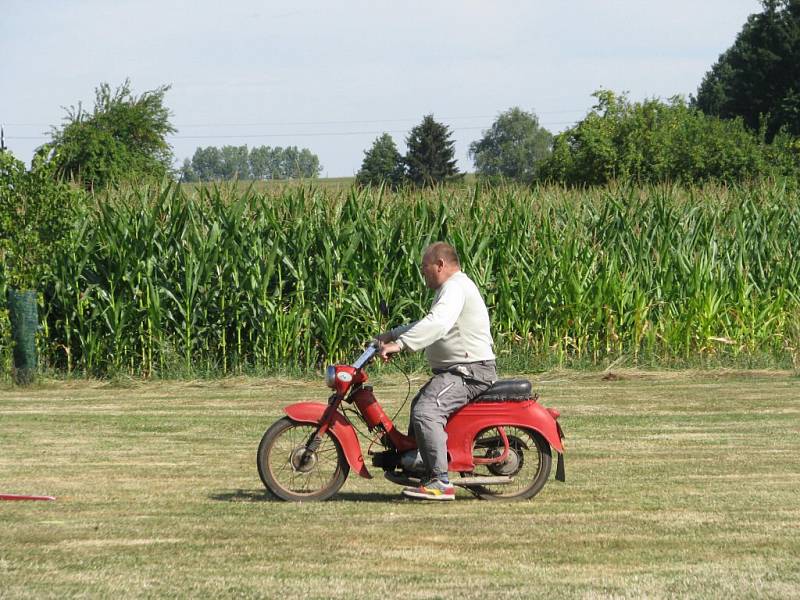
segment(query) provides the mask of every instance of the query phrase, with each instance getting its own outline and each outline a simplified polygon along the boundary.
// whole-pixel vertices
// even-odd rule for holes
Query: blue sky
[[[179,163],[201,145],[306,146],[320,157],[324,176],[348,176],[357,172],[365,151],[384,130],[392,135],[402,152],[407,131],[429,113],[452,129],[461,171],[473,170],[467,149],[501,112],[515,105],[536,113],[544,126],[556,133],[582,117],[593,104],[592,92],[601,88],[628,92],[633,100],[694,94],[704,74],[732,43],[749,15],[762,10],[758,0],[531,0],[463,1],[447,0],[300,2],[137,0],[2,0],[0,23],[0,122],[5,126],[6,144],[18,158],[29,161],[34,149],[46,141],[50,126],[61,124],[66,107],[81,102],[91,108],[96,85],[104,81],[116,86],[129,77],[136,94],[167,83],[173,85],[165,98],[178,132],[169,139]]]

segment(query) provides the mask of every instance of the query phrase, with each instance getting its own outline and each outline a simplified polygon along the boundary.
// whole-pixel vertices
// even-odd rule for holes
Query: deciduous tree
[[[309,178],[317,177],[321,170],[319,158],[307,148],[299,149],[295,146],[285,148],[264,146],[255,147],[249,150],[246,146],[201,147],[197,148],[190,162],[186,160],[181,170],[181,180],[186,181],[207,181],[228,180],[236,178],[243,179],[276,179]]]
[[[64,126],[51,130],[51,141],[43,147],[55,165],[56,173],[64,179],[79,181],[89,188],[102,188],[113,182],[147,178],[161,178],[169,172],[174,157],[165,136],[177,130],[170,124],[170,112],[164,105],[164,96],[171,86],[162,86],[136,97],[133,93],[128,79],[114,91],[106,82],[95,89],[95,104],[92,112],[85,111],[80,103],[67,109]]]
[[[247,180],[251,179],[249,159],[249,152],[246,145],[240,146],[232,146],[228,145],[221,148],[221,171],[222,179],[229,180],[236,179]]]
[[[524,182],[530,182],[535,178],[538,166],[550,153],[553,135],[540,125],[535,114],[515,107],[500,114],[489,130],[485,131],[481,139],[472,143],[469,151],[474,160],[477,174],[484,177],[502,177]]]
[[[750,16],[732,46],[720,56],[699,87],[695,103],[704,113],[725,118],[741,117],[750,128],[758,129],[763,121],[766,126],[767,141],[771,141],[782,127],[794,135],[800,135],[800,0],[761,0],[765,11]]]

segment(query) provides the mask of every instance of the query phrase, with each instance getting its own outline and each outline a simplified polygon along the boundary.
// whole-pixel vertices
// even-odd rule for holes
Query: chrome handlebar
[[[378,351],[378,346],[376,342],[371,342],[364,351],[355,361],[352,366],[357,369],[361,369],[372,360]]]

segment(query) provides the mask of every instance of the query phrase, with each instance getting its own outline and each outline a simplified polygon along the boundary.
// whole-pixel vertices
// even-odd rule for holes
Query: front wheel
[[[509,454],[502,462],[485,465],[476,465],[474,476],[505,476],[511,478],[511,483],[470,487],[473,493],[482,499],[493,500],[520,500],[532,498],[542,489],[547,481],[551,468],[552,459],[550,446],[541,434],[532,430],[513,426],[505,426],[504,430],[509,443]],[[473,456],[486,459],[502,456],[505,447],[497,427],[492,427],[480,432],[474,441]]]
[[[280,499],[290,501],[319,501],[328,499],[342,487],[349,473],[349,467],[340,444],[330,432],[326,432],[317,449],[310,453],[306,452],[307,444],[317,430],[317,425],[297,422],[285,416],[272,425],[265,433],[260,443],[257,454],[257,464],[260,477],[268,491]]]

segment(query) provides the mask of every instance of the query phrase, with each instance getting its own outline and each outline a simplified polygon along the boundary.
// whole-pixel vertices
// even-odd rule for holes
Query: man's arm
[[[396,338],[400,345],[405,347],[412,351],[422,350],[443,337],[451,330],[458,318],[464,306],[465,296],[462,286],[454,282],[450,285],[445,284],[439,296],[426,317],[415,323],[407,329]]]
[[[399,326],[392,329],[376,337],[376,339],[379,343],[379,355],[385,363],[390,359],[390,355],[401,352],[405,346],[401,342],[397,342],[398,337],[413,327],[417,322],[412,323]]]
[[[398,337],[413,327],[417,322],[413,322],[408,324],[402,325],[394,328],[377,336],[375,339],[382,343],[387,343],[395,341],[399,338]]]

